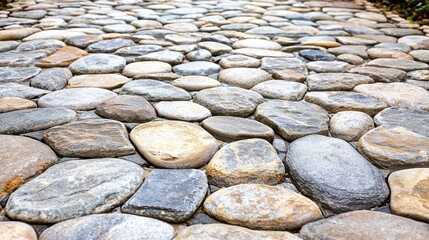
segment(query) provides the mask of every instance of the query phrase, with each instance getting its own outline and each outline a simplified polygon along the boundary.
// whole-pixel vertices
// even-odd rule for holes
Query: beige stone
[[[171,72],[172,68],[170,64],[164,62],[154,61],[147,61],[143,62],[136,62],[126,65],[124,69],[123,70],[122,74],[128,77],[133,77],[145,74],[156,73],[160,73]]]
[[[36,232],[33,227],[27,224],[22,222],[12,221],[2,221],[4,222],[0,222],[0,239],[5,240],[37,240],[38,238]]]
[[[20,40],[28,36],[41,31],[40,29],[36,28],[22,28],[20,29],[12,29],[4,30],[0,31],[0,41],[11,40]]]
[[[113,89],[121,87],[123,85],[131,80],[126,77],[123,76],[118,74],[93,74],[91,75],[79,75],[69,79],[68,83],[67,88],[96,88]]]
[[[0,113],[3,113],[18,110],[33,108],[36,108],[37,106],[38,105],[34,102],[30,100],[16,97],[3,97],[5,98],[0,98]]]

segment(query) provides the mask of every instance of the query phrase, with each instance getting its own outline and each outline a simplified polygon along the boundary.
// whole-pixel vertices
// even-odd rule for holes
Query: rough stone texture
[[[158,220],[154,219],[126,214],[115,213],[113,214],[99,214],[81,217],[65,221],[54,225],[45,230],[40,236],[40,240],[63,240],[61,239],[78,240],[90,236],[94,239],[103,239],[107,240],[122,239],[136,239],[159,240],[171,240],[174,235],[174,228],[168,224]]]
[[[13,240],[17,239],[22,240],[36,240],[38,239],[37,234],[34,228],[31,226],[27,224],[21,222],[13,221],[3,221],[1,222],[0,223],[0,238],[4,240]]]
[[[149,101],[171,101],[190,100],[191,98],[190,94],[184,90],[180,88],[174,86],[160,81],[152,80],[135,80],[137,81],[132,81],[124,85],[121,90],[121,94],[138,95],[142,96]]]
[[[219,81],[234,86],[249,89],[262,82],[269,80],[272,77],[268,73],[260,69],[250,68],[228,68],[230,69],[222,70],[219,74]]]
[[[72,72],[76,74],[95,74],[110,73],[114,73],[118,72],[124,68],[126,63],[125,59],[119,56],[108,54],[103,54],[91,54],[87,56],[80,58],[72,63],[69,67]]]
[[[65,108],[35,108],[33,109],[19,110],[0,114],[0,133],[7,134],[20,134],[35,131],[47,129],[56,126],[60,125],[65,124],[75,119],[77,114],[73,111]]]
[[[197,121],[201,121],[211,116],[210,111],[206,108],[198,104],[188,101],[173,101],[169,102],[165,101],[164,102],[160,102],[155,105],[155,108],[159,116],[165,118],[174,120],[191,121],[189,122]]]
[[[254,120],[243,118],[228,116],[215,116],[204,120],[201,124],[201,126],[218,139],[226,142],[230,142],[234,141],[247,139],[252,138],[261,138],[271,142],[274,137],[274,131],[267,126]]]
[[[217,150],[218,146],[215,138],[214,138],[202,128],[191,123],[175,121],[161,121],[142,124],[134,128],[130,134],[130,138],[142,155],[155,166],[166,168],[197,168],[203,166],[210,160]]]
[[[88,55],[89,54],[85,51],[75,47],[70,46],[66,46],[48,57],[44,58],[39,62],[35,66],[46,68],[53,67],[65,67],[69,66],[72,62],[80,58],[81,57]]]
[[[179,87],[189,91],[199,91],[208,88],[218,87],[221,86],[221,83],[214,79],[204,76],[186,76],[177,79],[171,82],[171,84],[177,87]]]
[[[55,223],[70,219],[95,213],[101,213],[106,212],[123,203],[140,185],[143,180],[143,171],[138,165],[124,160],[116,159],[90,159],[86,160],[77,160],[64,162],[53,166],[40,175],[21,187],[11,195],[5,209],[9,218],[28,222],[41,223]]]
[[[50,91],[38,89],[39,88],[28,87],[20,84],[14,83],[6,83],[1,85],[0,86],[0,98],[9,97],[14,97],[30,99],[40,97],[48,93],[50,93]]]
[[[316,204],[302,195],[281,187],[256,184],[243,184],[221,189],[209,196],[204,203],[204,210],[213,217],[230,224],[246,227],[253,229],[274,230],[289,230],[296,229],[307,223],[323,218],[322,214]]]
[[[299,83],[287,81],[275,80],[272,80],[260,83],[253,87],[251,90],[259,93],[263,96],[267,98],[286,100],[293,101],[300,101],[304,96],[307,90],[306,85]]]
[[[3,97],[5,98],[0,98],[0,113],[3,113],[13,111],[26,109],[35,108],[37,107],[37,104],[30,100],[20,98],[16,97]]]
[[[158,169],[152,171],[147,177],[140,189],[122,206],[122,211],[143,216],[155,218],[166,221],[173,222],[182,222],[188,220],[197,209],[202,202],[208,190],[207,178],[203,171],[193,169],[167,170]]]
[[[287,140],[291,141],[304,136],[312,134],[321,134],[328,135],[328,123],[329,119],[328,114],[324,109],[314,104],[301,101],[302,102],[297,102],[277,100],[273,100],[259,105],[255,113],[255,118],[259,121],[273,128],[275,132]]]
[[[334,114],[331,118],[330,123],[330,132],[333,137],[342,139],[349,142],[353,142],[357,141],[368,131],[374,128],[374,124],[373,119],[369,115],[362,112],[352,111],[345,111]]]
[[[109,90],[121,87],[121,86],[130,81],[130,79],[124,76],[116,74],[91,74],[87,75],[78,75],[71,78],[68,82],[67,88],[100,88],[109,89]]]
[[[0,140],[2,143],[0,146],[0,153],[1,151],[0,160],[2,166],[0,170],[0,201],[2,200],[19,187],[30,178],[40,173],[57,161],[57,157],[53,151],[46,145],[38,141],[26,137],[18,136],[0,135]]]
[[[210,185],[215,185],[219,187],[226,187],[246,183],[252,183],[274,185],[280,183],[285,173],[285,168],[273,146],[265,140],[259,139],[248,139],[230,143],[222,147],[213,157],[209,163],[206,170],[206,171]]]
[[[400,126],[424,136],[429,137],[429,125],[425,123],[427,123],[427,119],[429,119],[429,112],[422,110],[391,107],[384,110],[380,112],[374,117],[374,121],[377,126]]]
[[[72,74],[68,69],[64,68],[53,68],[51,69],[47,69],[43,71],[32,79],[31,79],[30,83],[32,87],[34,87],[51,91],[59,90],[65,88],[68,82],[68,81],[72,76]]]
[[[299,240],[300,238],[288,232],[284,231],[263,231],[251,230],[246,228],[224,224],[217,223],[215,224],[200,224],[191,226],[184,229],[176,236],[176,240],[197,240],[201,239],[212,240],[257,240],[261,239],[280,240]]]
[[[295,141],[290,145],[287,153],[286,162],[292,178],[296,183],[299,190],[305,195],[309,197],[329,210],[338,213],[369,208],[377,206],[385,201],[389,194],[389,190],[379,170],[372,165],[349,144],[342,140],[319,135],[311,135],[299,139]]]
[[[0,84],[9,82],[13,82],[20,83],[33,77],[40,73],[41,69],[40,68],[32,67],[25,68],[21,67],[0,67]]]
[[[365,84],[374,83],[373,79],[367,76],[357,74],[347,73],[321,73],[319,74],[315,74],[307,76],[307,84],[309,91],[348,91],[361,84]]]
[[[61,156],[89,158],[94,157],[113,157],[133,154],[135,150],[133,146],[128,139],[128,134],[125,127],[122,123],[113,120],[97,119],[80,121],[60,126],[54,127],[47,130],[44,134],[44,141]]]
[[[143,97],[139,96],[120,95],[108,99],[100,103],[97,107],[95,112],[99,115],[107,118],[116,120],[124,122],[141,122],[141,123],[150,121],[156,118],[156,114],[155,110],[149,102]]]
[[[429,203],[428,193],[427,191],[429,183],[429,168],[415,168],[395,172],[390,175],[388,181],[390,189],[391,189],[390,206],[391,211],[395,214],[425,222],[429,222],[429,209],[426,207]]]
[[[380,167],[392,170],[417,167],[429,167],[429,137],[427,137],[411,131],[403,127],[397,126],[380,126],[368,132],[359,140],[358,145],[359,150],[372,162]]]
[[[300,236],[304,239],[348,239],[352,240],[369,239],[390,239],[394,240],[409,239],[422,240],[427,239],[429,232],[429,225],[394,215],[380,212],[362,210],[342,214],[326,219],[307,224],[300,230]]]

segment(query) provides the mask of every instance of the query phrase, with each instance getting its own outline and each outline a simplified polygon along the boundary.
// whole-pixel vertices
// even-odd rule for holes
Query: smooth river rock
[[[400,126],[419,134],[424,136],[429,137],[429,125],[426,123],[429,118],[429,112],[427,111],[416,109],[409,109],[403,108],[391,107],[385,109],[377,114],[374,118],[374,121],[377,126]]]

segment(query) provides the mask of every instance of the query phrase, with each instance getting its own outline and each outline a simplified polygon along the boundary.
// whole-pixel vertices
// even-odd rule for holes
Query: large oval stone
[[[416,133],[420,134],[424,136],[429,137],[429,124],[427,124],[429,117],[429,112],[427,111],[416,109],[411,109],[391,107],[380,112],[374,117],[374,121],[377,126],[400,126],[408,129]]]
[[[191,95],[187,91],[164,82],[153,80],[136,80],[125,84],[122,88],[121,94],[126,94],[143,96],[149,101],[182,101],[182,100],[186,101],[191,99]]]
[[[190,226],[184,229],[176,235],[176,240],[198,240],[202,239],[209,240],[259,240],[263,239],[278,240],[299,240],[302,239],[288,232],[284,231],[263,231],[253,230],[237,226],[230,225],[226,224],[216,223],[214,224],[202,224]]]
[[[174,235],[174,231],[173,227],[166,223],[155,219],[125,214],[115,213],[113,214],[96,214],[77,218],[65,221],[54,225],[45,230],[40,236],[40,240],[61,240],[65,239],[74,240],[79,240],[90,236],[94,239],[102,239],[106,240],[123,239],[168,240],[172,239]]]
[[[38,239],[37,234],[34,228],[31,226],[22,222],[12,221],[3,221],[1,222],[0,223],[0,239],[7,240],[36,240]]]
[[[307,223],[323,218],[322,214],[316,204],[309,199],[297,193],[282,187],[257,184],[242,184],[219,190],[208,197],[204,203],[204,209],[207,213],[216,218],[227,223],[255,229],[272,230],[287,230],[296,229]]]
[[[429,167],[429,137],[424,136],[400,126],[380,126],[368,132],[359,140],[358,145],[359,150],[372,162],[376,165],[380,167],[393,170],[417,167]]]
[[[99,53],[101,54],[91,54],[87,56],[82,57],[70,64],[69,69],[75,74],[95,74],[112,73],[116,73],[120,71],[124,68],[126,64],[126,60],[122,57],[110,54],[105,54]]]
[[[206,164],[218,150],[217,140],[213,137],[202,128],[195,124],[177,121],[160,121],[142,124],[136,127],[131,131],[130,136],[132,141],[136,146],[139,152],[154,165],[165,168],[197,168]]]
[[[84,158],[99,157],[113,157],[133,154],[135,150],[128,138],[128,134],[125,126],[121,123],[116,121],[103,119],[90,119],[71,123],[64,125],[51,128],[44,133],[44,141],[55,150],[59,155],[69,157],[80,157]]]
[[[255,68],[231,68],[220,71],[218,78],[220,82],[226,83],[232,86],[243,87],[241,88],[249,89],[253,87],[258,84],[271,79],[271,75],[263,70]]]
[[[21,187],[11,195],[6,205],[6,210],[7,214],[10,218],[28,222],[43,223],[55,223],[74,218],[95,213],[101,213],[110,211],[114,208],[122,203],[133,193],[134,193],[143,181],[143,169],[133,163],[124,160],[116,159],[89,159],[87,160],[80,160],[68,161],[55,165],[37,177]]]
[[[275,132],[287,140],[292,141],[298,138],[311,134],[321,134],[328,135],[328,123],[329,119],[328,114],[325,110],[317,105],[309,103],[303,101],[299,102],[278,100],[273,100],[259,105],[255,114],[255,118],[259,121],[273,128]]]
[[[33,176],[42,172],[57,161],[57,156],[48,146],[40,142],[30,138],[18,136],[0,135],[0,161],[1,165],[0,172],[0,201],[11,193],[20,186],[28,179]]]
[[[95,109],[101,102],[109,98],[116,96],[117,94],[111,91],[103,89],[97,88],[76,88],[74,89],[65,89],[53,92],[46,95],[40,98],[38,102],[39,107],[63,107],[68,108],[74,110],[82,111]]]
[[[230,143],[222,147],[214,156],[208,165],[206,171],[210,184],[220,187],[224,187],[246,183],[253,183],[273,185],[278,184],[282,179],[285,173],[285,168],[276,151],[272,145],[265,140],[259,139],[248,139]]]
[[[361,210],[362,211],[357,211],[340,214],[330,218],[307,224],[300,230],[300,236],[304,239],[354,239],[358,240],[363,239],[384,239],[401,240],[405,239],[422,240],[426,240],[429,233],[429,225],[409,219],[381,212]]]
[[[354,210],[370,208],[378,205],[385,201],[389,194],[388,188],[379,170],[372,165],[349,144],[343,140],[319,135],[311,135],[299,139],[291,143],[288,150],[286,158],[286,163],[290,171],[291,176],[300,191],[329,210],[338,213]]]

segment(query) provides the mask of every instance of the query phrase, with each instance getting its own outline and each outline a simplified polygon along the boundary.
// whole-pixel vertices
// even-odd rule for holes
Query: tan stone
[[[231,225],[216,223],[215,224],[193,225],[184,229],[176,236],[176,240],[239,240],[259,240],[263,239],[270,240],[297,240],[302,239],[288,232],[284,231],[259,231]]]
[[[380,167],[393,170],[416,167],[429,167],[429,137],[424,136],[407,129],[407,128],[396,126],[381,126],[370,131],[360,138],[358,145],[359,151],[365,155],[371,162]]]
[[[130,137],[140,153],[149,161],[156,166],[167,168],[197,168],[206,164],[218,150],[217,140],[202,128],[195,124],[177,121],[159,121],[142,124],[134,128],[130,133]]]
[[[337,47],[341,46],[341,44],[336,42],[330,41],[305,41],[307,42],[303,42],[302,45],[308,45],[324,47],[328,48],[333,47]]]
[[[0,170],[0,200],[7,196],[24,183],[29,178],[42,172],[57,161],[57,156],[48,146],[40,142],[30,138],[20,136],[4,135],[0,135],[0,161],[1,165]]]
[[[41,31],[40,29],[36,28],[23,28],[21,29],[14,29],[4,30],[0,31],[0,41],[11,40],[20,40],[28,36]]]
[[[33,108],[36,108],[37,106],[38,105],[34,102],[30,100],[20,98],[16,97],[3,97],[5,98],[0,98],[0,113],[3,113],[18,110]]]
[[[118,74],[94,74],[92,75],[79,75],[69,79],[68,83],[67,88],[96,88],[113,89],[121,87],[123,85],[131,80],[126,77],[123,76]]]
[[[22,222],[8,221],[2,221],[4,222],[0,222],[0,239],[5,240],[37,240],[38,238],[36,233],[34,229],[29,225]]]
[[[88,55],[89,54],[85,51],[75,47],[70,46],[66,46],[53,54],[47,57],[42,59],[41,61],[36,64],[36,66],[41,67],[47,68],[52,67],[65,67],[69,66],[72,62],[80,58],[81,57]]]
[[[390,175],[388,181],[391,192],[390,205],[391,211],[395,214],[421,221],[429,222],[429,168],[415,168],[395,172]]]
[[[305,81],[307,76],[299,72],[289,69],[285,69],[283,70],[279,70],[274,72],[272,75],[274,79],[291,81],[298,82],[303,82]]]
[[[128,77],[133,77],[138,76],[144,74],[156,73],[160,73],[171,72],[172,68],[170,64],[164,62],[154,61],[146,61],[144,62],[136,62],[126,65],[126,66],[123,70],[122,74]]]
[[[384,58],[402,59],[405,60],[414,60],[413,57],[405,53],[400,51],[387,49],[381,48],[372,48],[367,51],[367,52],[369,56],[371,59]]]
[[[309,199],[302,195],[282,187],[257,184],[242,184],[219,190],[208,197],[204,203],[204,210],[209,214],[219,220],[232,224],[254,229],[273,230],[287,230],[296,229],[307,223],[323,218],[323,217],[317,205]]]

